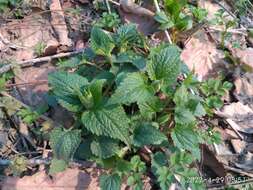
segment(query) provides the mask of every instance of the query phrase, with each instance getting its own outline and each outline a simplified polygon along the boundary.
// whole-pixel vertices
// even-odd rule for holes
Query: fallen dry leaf
[[[236,49],[233,51],[232,52],[233,55],[240,60],[240,63],[245,64],[253,69],[253,48],[249,48],[251,47],[244,49],[243,50],[239,49]]]
[[[21,74],[18,75],[14,78],[21,96],[21,101],[30,106],[35,107],[41,104],[46,103],[45,100],[45,94],[46,94],[48,90],[48,86],[47,82],[48,74],[56,70],[56,69],[53,65],[49,64],[44,64],[39,67],[31,67],[23,69]],[[18,85],[20,84],[25,84],[23,85]]]
[[[21,61],[30,59],[35,58],[35,46],[41,43],[46,44],[47,53],[52,53],[56,52],[58,45],[58,41],[54,36],[54,32],[50,24],[45,15],[33,15],[35,16],[27,17],[21,20],[15,20],[4,25],[0,28],[0,32],[3,38],[7,40],[11,45],[4,47],[7,48],[13,46],[15,47],[15,50],[11,51],[10,55],[5,54],[3,58],[9,59],[13,59],[17,61]]]
[[[61,4],[59,0],[52,0],[50,5],[51,15],[51,23],[53,27],[57,34],[60,44],[63,46],[71,47],[72,46],[72,42],[71,40],[68,36],[68,29],[66,25],[64,14],[64,12],[62,9],[62,8]]]
[[[2,190],[11,190],[15,189],[20,190],[31,190],[35,189],[46,190],[99,190],[98,184],[97,179],[98,181],[98,175],[99,171],[96,171],[90,174],[87,173],[78,169],[71,169],[69,168],[63,172],[56,174],[51,180],[49,177],[44,171],[38,172],[35,174],[31,176],[26,176],[22,178],[11,177],[7,177],[4,181],[2,185]]]
[[[253,73],[246,73],[242,76],[237,76],[234,82],[235,87],[234,94],[237,99],[241,102],[248,105],[253,109]]]
[[[214,176],[213,175],[212,178],[219,177],[224,177],[226,176],[226,172],[223,166],[223,164],[218,161],[214,153],[209,149],[207,145],[201,145],[202,158],[200,167],[201,167],[202,170],[208,170],[209,175],[210,173],[211,172]]]
[[[120,5],[119,12],[121,17],[124,22],[129,23],[135,23],[137,26],[138,30],[144,34],[144,35],[148,35],[152,34],[157,31],[158,31],[159,24],[154,20],[153,15],[154,17],[154,12],[151,11],[134,3],[132,0],[122,0],[120,1]]]
[[[205,78],[216,76],[219,71],[223,68],[224,68],[224,60],[223,62],[224,55],[223,51],[217,49],[215,44],[211,42],[208,38],[208,37],[203,30],[201,30],[193,36],[186,45],[182,52],[181,57],[181,58],[191,70],[194,70],[200,80],[207,79]]]
[[[236,102],[238,103],[233,103],[229,105],[224,106],[221,112],[221,115],[234,121],[237,125],[233,127],[236,127],[236,130],[246,133],[251,134],[253,134],[253,111],[249,106],[245,105],[240,102]]]
[[[231,143],[236,153],[239,154],[243,153],[243,152],[246,147],[246,142],[242,140],[238,139],[233,139],[232,138]]]

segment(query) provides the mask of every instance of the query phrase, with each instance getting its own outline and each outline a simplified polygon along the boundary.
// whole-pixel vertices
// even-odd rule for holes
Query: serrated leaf
[[[54,158],[53,158],[51,162],[50,168],[49,170],[49,174],[51,175],[64,171],[67,167],[68,165],[65,160],[61,160]]]
[[[134,131],[134,137],[133,135],[134,144],[137,146],[141,147],[147,145],[158,145],[162,143],[162,142],[167,140],[167,137],[161,132],[150,124],[145,124],[138,126]]]
[[[111,106],[104,106],[106,107],[102,107],[88,111],[87,111],[82,114],[82,119],[81,117],[82,122],[86,128],[88,130],[94,134],[101,136],[101,135],[109,137],[123,141],[127,144],[129,144],[129,134],[128,130],[129,126],[129,120],[126,115],[122,107],[118,106],[119,107]]]
[[[181,67],[180,53],[178,48],[175,46],[171,45],[166,47],[165,48],[158,51],[157,52],[157,48],[152,52],[148,63],[147,66],[148,73],[151,80],[162,80],[167,83],[171,84],[176,81],[178,75],[179,75]]]
[[[181,85],[176,91],[174,95],[173,102],[174,100],[174,102],[177,106],[184,105],[186,104],[189,98],[188,99],[189,94],[185,85]]]
[[[128,46],[129,45],[143,45],[143,40],[137,29],[136,25],[134,24],[125,24],[121,26],[117,29],[115,36],[115,40],[116,44],[118,44],[119,47],[124,47],[124,48]]]
[[[117,174],[107,175],[103,174],[105,175],[101,175],[99,179],[99,183],[101,190],[120,190],[121,184],[121,179],[119,175]]]
[[[93,154],[103,159],[109,158],[110,157],[116,154],[116,153],[119,149],[118,142],[113,139],[106,137],[99,137],[91,143],[90,147]]]
[[[83,90],[85,86],[89,84],[87,80],[83,77],[77,74],[64,72],[56,72],[51,74],[50,74],[48,78],[49,85],[52,87],[54,95],[56,96],[56,98],[61,105],[70,111],[76,112],[81,110],[82,108],[82,104],[79,98],[78,93],[79,91],[79,93]]]
[[[95,26],[95,27],[92,28],[91,33],[91,47],[92,49],[97,55],[110,56],[112,51],[115,46],[113,42],[113,40],[111,36],[103,30]]]
[[[152,119],[154,115],[158,112],[161,112],[163,110],[164,106],[161,101],[156,97],[152,97],[154,98],[150,98],[148,101],[144,102],[138,102],[138,106],[140,110],[141,115],[145,118],[148,119]]]
[[[73,156],[81,141],[81,131],[79,130],[67,130],[67,131],[60,127],[56,128],[50,133],[50,145],[56,158],[58,159],[62,159],[66,161],[69,161]]]
[[[194,122],[196,119],[193,114],[193,112],[192,112],[188,109],[184,107],[176,107],[175,112],[175,119],[176,123],[183,124],[188,124]]]
[[[142,102],[149,100],[149,98],[153,97],[154,91],[151,86],[150,87],[147,83],[147,79],[140,73],[128,73],[124,79],[123,80],[119,85],[115,92],[112,96],[110,100],[109,100],[111,104],[116,104],[120,103],[125,104],[125,103]]]
[[[195,133],[191,126],[187,125],[185,126],[181,125],[177,125],[173,130],[171,134],[171,136],[175,145],[176,146],[181,149],[189,150],[197,159],[200,159],[199,139],[198,135],[196,132]]]

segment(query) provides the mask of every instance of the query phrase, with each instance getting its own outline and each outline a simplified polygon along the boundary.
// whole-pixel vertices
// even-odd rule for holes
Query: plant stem
[[[111,10],[110,5],[108,0],[104,0],[109,13],[111,14]]]
[[[166,29],[164,32],[166,36],[166,37],[168,40],[171,45],[172,43],[172,41],[168,31]],[[154,0],[154,2],[156,9],[157,12],[161,12],[161,9],[160,8],[157,0]]]

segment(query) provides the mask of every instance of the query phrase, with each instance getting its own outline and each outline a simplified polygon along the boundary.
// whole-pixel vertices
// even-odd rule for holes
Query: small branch
[[[73,52],[61,53],[55,55],[49,56],[38,58],[33,59],[29,60],[22,61],[18,63],[17,64],[22,67],[27,67],[35,65],[36,63],[47,62],[51,61],[55,59],[63,58],[73,56],[81,53],[85,50],[83,49],[78,50]],[[4,65],[4,66],[0,68],[0,74],[2,74],[6,72],[7,72],[12,69],[12,64],[7,64],[9,65]]]
[[[111,10],[110,5],[108,0],[104,0],[105,3],[109,14],[111,14]]]
[[[85,161],[73,160],[75,161],[71,161],[70,164],[71,167],[75,167],[92,168],[101,168],[94,162]],[[29,159],[27,163],[28,165],[28,166],[45,165],[50,165],[52,158],[31,158],[33,159]],[[7,166],[11,164],[11,160],[5,159],[0,159],[0,166]]]
[[[172,41],[168,31],[166,29],[164,32],[166,36],[166,37],[168,40],[171,45],[172,43]],[[157,12],[161,12],[161,9],[160,8],[157,0],[154,0],[154,2]]]

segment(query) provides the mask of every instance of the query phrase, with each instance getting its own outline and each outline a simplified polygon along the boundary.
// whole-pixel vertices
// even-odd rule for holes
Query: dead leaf
[[[213,178],[218,177],[224,177],[225,179],[226,173],[226,172],[223,166],[223,164],[218,161],[214,153],[209,149],[207,145],[201,145],[202,158],[200,167],[201,167],[204,172],[209,174],[208,176]]]
[[[236,130],[246,133],[251,134],[253,134],[253,111],[250,107],[239,102],[235,103],[233,103],[229,105],[224,106],[221,112],[221,116],[228,118],[235,122],[236,122],[237,125],[233,127],[236,127]]]
[[[235,57],[239,59],[242,64],[245,64],[253,69],[253,48],[249,48],[251,47],[247,48],[243,50],[239,49],[234,49],[236,50],[232,51],[232,53]]]
[[[248,105],[253,109],[253,73],[246,73],[242,76],[237,76],[234,82],[235,87],[234,94],[237,99],[241,102]]]
[[[238,161],[240,162],[235,163],[235,165],[236,167],[244,170],[245,171],[253,171],[253,153],[247,152],[249,153],[244,153],[242,156],[241,160]]]
[[[36,15],[28,17],[21,20],[15,20],[4,25],[0,28],[0,32],[3,38],[10,42],[6,45],[5,43],[5,48],[12,47],[16,49],[11,51],[10,55],[4,55],[4,58],[9,59],[13,59],[17,61],[21,61],[30,59],[35,58],[35,46],[41,43],[46,44],[46,49],[51,48],[50,52],[56,52],[58,45],[58,41],[54,36],[54,32],[49,22],[46,17],[46,14],[41,15]]]
[[[41,104],[45,104],[45,94],[46,94],[48,90],[48,86],[47,82],[48,74],[56,70],[56,69],[53,65],[49,64],[44,64],[39,67],[33,67],[25,68],[20,75],[16,76],[15,79],[16,84],[26,84],[24,85],[17,85],[17,87],[19,91],[22,98],[21,101],[30,106],[35,107]]]
[[[198,6],[207,10],[208,11],[207,20],[211,20],[215,18],[215,15],[219,9],[223,9],[218,4],[213,1],[201,0],[198,1]],[[231,8],[227,3],[223,1],[219,1],[227,10],[231,10]],[[225,12],[226,18],[227,19],[233,20],[231,19],[233,19],[229,14]]]
[[[156,22],[153,17],[154,16],[154,12],[151,11],[134,3],[132,0],[121,0],[120,3],[119,13],[122,18],[124,22],[129,23],[135,23],[137,26],[138,30],[144,34],[144,35],[148,35],[152,34],[157,31],[158,31],[159,24],[157,23]]]
[[[239,139],[233,139],[232,138],[231,143],[234,149],[237,154],[241,154],[244,150],[246,147],[246,142]]]
[[[57,34],[60,44],[63,46],[71,47],[72,46],[72,42],[71,40],[68,36],[68,29],[66,25],[64,14],[64,12],[62,9],[62,8],[61,4],[59,0],[52,0],[50,5],[51,15],[51,23],[53,27]]]
[[[206,34],[203,30],[201,30],[193,36],[186,45],[182,52],[181,57],[181,58],[191,70],[194,70],[200,80],[206,79],[209,77],[213,77],[217,75],[221,70],[221,69],[225,67],[224,60],[223,61],[224,55],[223,51],[217,49],[215,44],[211,42]]]
[[[85,172],[76,168],[74,169],[69,168],[64,171],[56,174],[55,174],[52,179],[43,171],[38,172],[31,176],[26,176],[22,178],[12,177],[8,177],[3,181],[2,186],[2,190],[11,190],[15,189],[20,190],[31,190],[35,189],[46,190],[100,190],[99,183],[99,177],[102,173],[102,171],[98,169],[86,169]],[[151,190],[150,180],[144,178],[143,190]],[[124,190],[128,189],[126,183],[122,183],[121,190]]]
[[[63,172],[56,174],[53,178],[53,180],[49,178],[49,177],[44,171],[40,172],[38,172],[35,174],[31,176],[26,176],[22,178],[11,177],[7,177],[4,181],[2,185],[2,190],[14,190],[12,189],[25,190],[37,189],[44,190],[67,190],[65,189],[72,190],[97,190],[101,189],[98,186],[97,178],[99,171],[93,171],[93,174],[89,174],[78,169],[71,169],[69,168]]]

